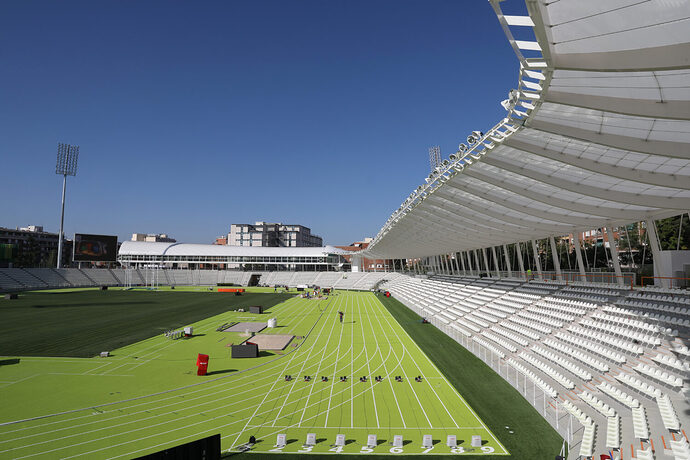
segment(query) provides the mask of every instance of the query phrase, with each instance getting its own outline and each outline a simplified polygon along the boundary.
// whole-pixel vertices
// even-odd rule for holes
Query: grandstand
[[[366,249],[352,255],[353,271],[342,271],[342,253],[334,248],[231,248],[165,243],[126,242],[121,248],[118,269],[0,269],[0,290],[8,292],[68,287],[147,285],[154,275],[158,286],[212,286],[223,284],[278,286],[318,285],[343,290],[384,290],[481,360],[520,393],[565,440],[568,459],[595,458],[610,452],[616,459],[690,460],[688,432],[690,417],[690,291],[683,289],[690,260],[687,252],[661,250],[654,221],[685,214],[690,210],[690,3],[654,0],[609,2],[528,1],[525,15],[504,14],[503,9],[522,0],[489,0],[520,63],[517,87],[503,103],[508,115],[486,133],[475,132],[401,203]],[[639,280],[621,268],[614,229],[643,221],[654,263],[651,287],[639,286]],[[607,236],[612,271],[599,275],[586,270],[579,233],[600,228]],[[402,260],[400,272],[366,272],[361,259]],[[555,242],[567,237],[576,256],[576,266],[567,270]],[[172,266],[194,263],[215,264],[223,269],[179,269]],[[542,266],[538,241],[549,249],[551,272]],[[534,258],[524,261],[525,248]]]
[[[434,276],[427,278],[403,276],[381,285],[410,308],[480,357],[520,391],[564,437],[578,454],[585,457],[612,449],[630,448],[650,439],[666,442],[682,437],[681,420],[688,422],[688,403],[686,393],[690,388],[687,340],[690,335],[690,309],[669,307],[668,300],[679,307],[690,303],[690,292],[673,290],[673,295],[660,296],[657,290],[629,290],[619,286],[607,289],[605,298],[572,297],[573,291],[589,288],[567,286],[563,283],[470,277]],[[615,307],[630,301],[629,299],[657,300],[643,303],[652,311],[673,312],[662,317],[645,312]],[[574,414],[577,425],[568,424],[568,414]],[[658,452],[656,458],[668,458]],[[587,437],[588,430],[596,434]]]
[[[125,286],[129,275],[132,286],[144,286],[152,284],[150,280],[155,277],[157,286],[215,286],[221,284],[233,284],[241,286],[247,286],[252,276],[258,277],[258,284],[265,286],[286,286],[294,288],[300,285],[331,287],[347,290],[371,290],[380,280],[397,278],[401,274],[369,272],[358,273],[344,272],[317,272],[308,271],[298,272],[282,271],[278,272],[217,270],[140,268],[121,269],[81,269],[73,268],[59,269],[43,268],[9,269],[0,269],[0,290],[5,292],[31,290],[63,288],[79,288],[105,286]]]

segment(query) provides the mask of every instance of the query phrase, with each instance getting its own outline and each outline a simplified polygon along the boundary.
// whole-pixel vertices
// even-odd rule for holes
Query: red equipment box
[[[196,364],[198,368],[197,373],[198,376],[203,376],[207,374],[208,367],[209,355],[205,354],[198,354],[197,360],[197,364]]]

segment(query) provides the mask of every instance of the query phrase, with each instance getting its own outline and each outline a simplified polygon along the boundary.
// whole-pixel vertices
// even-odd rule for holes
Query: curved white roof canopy
[[[273,257],[324,257],[330,254],[342,254],[347,252],[332,246],[318,247],[256,247],[202,244],[123,241],[118,253],[119,256],[131,256],[135,255],[152,256],[217,256],[221,257],[232,256]]]
[[[520,62],[519,94],[510,102],[509,115],[466,151],[451,156],[451,161],[411,194],[387,222],[363,255],[382,258],[412,258],[505,244],[649,219],[673,216],[690,210],[690,2],[684,0],[540,1],[528,4],[529,17],[503,16],[499,0],[490,0]],[[533,30],[535,41],[514,40],[514,30]]]

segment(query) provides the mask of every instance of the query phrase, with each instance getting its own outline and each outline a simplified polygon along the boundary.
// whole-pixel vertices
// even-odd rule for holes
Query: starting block
[[[422,446],[423,449],[428,449],[433,448],[433,442],[432,435],[423,435],[423,439]]]
[[[377,445],[377,435],[373,434],[369,434],[367,438],[367,447],[371,449],[375,448]]]
[[[345,435],[343,434],[337,434],[336,437],[335,444],[330,447],[344,447],[345,445]]]
[[[305,448],[309,447],[313,447],[316,443],[316,434],[314,433],[308,433],[307,435],[305,444],[302,446]]]
[[[282,448],[286,446],[286,434],[278,434],[277,436],[276,445],[273,446],[276,448]]]

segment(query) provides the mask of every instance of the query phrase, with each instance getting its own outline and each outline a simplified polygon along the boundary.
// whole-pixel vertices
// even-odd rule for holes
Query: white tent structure
[[[419,186],[391,216],[362,256],[370,258],[426,258],[442,254],[459,253],[463,265],[471,250],[492,251],[494,261],[513,249],[507,245],[540,239],[556,237],[587,230],[646,221],[655,260],[660,250],[652,223],[656,219],[682,214],[690,210],[690,2],[681,0],[629,0],[527,1],[528,16],[504,16],[501,6],[522,0],[489,0],[519,60],[519,85],[503,103],[509,114],[487,133],[477,132]],[[535,37],[530,40],[516,40],[528,34]],[[615,256],[616,273],[621,274]]]

